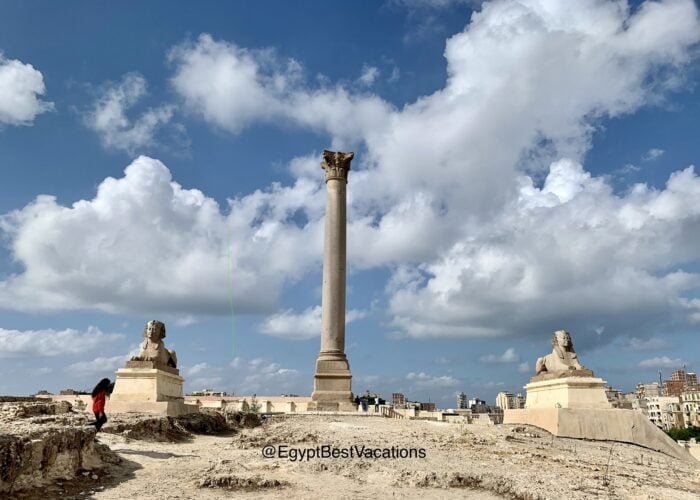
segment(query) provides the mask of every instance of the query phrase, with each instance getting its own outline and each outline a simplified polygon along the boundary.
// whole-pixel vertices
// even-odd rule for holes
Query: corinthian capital
[[[321,163],[321,167],[325,170],[326,176],[326,182],[332,179],[341,179],[347,182],[348,174],[351,162],[354,156],[354,152],[337,152],[324,150],[323,155],[323,160]]]

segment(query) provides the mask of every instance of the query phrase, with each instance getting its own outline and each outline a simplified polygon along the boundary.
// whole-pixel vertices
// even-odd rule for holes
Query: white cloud
[[[31,125],[35,117],[40,114],[54,109],[53,103],[41,100],[40,96],[44,95],[46,91],[42,73],[34,68],[31,64],[27,64],[15,59],[7,59],[0,51],[0,125]]]
[[[330,133],[350,140],[361,136],[363,129],[371,126],[373,121],[386,119],[391,106],[375,96],[354,96],[341,86],[306,88],[303,67],[294,59],[281,59],[273,49],[249,50],[230,43],[214,40],[209,34],[203,34],[194,42],[181,44],[171,51],[169,59],[177,67],[171,83],[191,111],[217,126],[237,134],[251,124],[288,122]]]
[[[24,331],[4,329],[0,328],[0,358],[44,356],[59,356],[83,353],[122,339],[125,335],[113,333],[104,333],[97,328],[92,326],[82,332],[74,329],[56,330],[51,329],[41,330],[28,330]]]
[[[123,368],[125,363],[130,357],[129,355],[119,355],[121,356],[107,357],[98,357],[90,361],[83,361],[70,364],[65,370],[71,374],[82,375],[100,373],[110,373],[115,372],[118,368]]]
[[[311,382],[311,375],[306,379],[302,378],[300,372],[296,369],[285,367],[269,358],[263,357],[248,359],[237,356],[226,366],[213,365],[207,362],[201,362],[182,370],[188,390],[210,389],[224,390],[237,395],[248,395],[252,394],[265,395],[277,395],[282,392],[307,393]]]
[[[362,85],[367,87],[371,87],[376,81],[380,75],[380,71],[377,67],[364,64],[362,70],[361,75],[358,79],[358,83]]]
[[[639,363],[639,367],[644,368],[659,368],[680,369],[687,363],[679,358],[673,359],[667,356],[662,356],[660,357],[656,357],[644,360]]]
[[[127,167],[123,177],[104,179],[92,200],[81,200],[69,206],[59,205],[53,196],[40,196],[30,205],[0,217],[0,228],[11,236],[13,258],[24,266],[24,271],[0,283],[0,307],[27,310],[51,310],[93,308],[108,311],[172,312],[180,316],[190,314],[230,313],[232,300],[237,313],[272,310],[284,283],[302,276],[311,265],[320,262],[322,222],[317,204],[324,202],[321,180],[298,179],[293,187],[274,186],[230,201],[226,215],[216,201],[195,189],[186,189],[172,181],[169,170],[160,162],[147,157],[140,157]],[[296,211],[307,212],[310,220],[302,226],[291,220]]]
[[[530,366],[528,362],[523,362],[518,365],[518,372],[523,373],[529,373],[531,370]]]
[[[190,377],[201,373],[207,370],[213,368],[206,362],[202,362],[194,365],[190,367],[184,368],[183,372],[185,375]]]
[[[320,336],[321,328],[321,321],[322,309],[320,305],[314,307],[310,307],[298,314],[291,309],[269,316],[263,321],[259,328],[259,332],[269,335],[291,339],[306,339]],[[346,312],[345,318],[346,324],[356,320],[366,317],[367,312],[358,310],[350,310]]]
[[[138,118],[131,120],[126,113],[147,95],[147,82],[139,73],[127,73],[118,84],[106,84],[101,96],[94,102],[91,110],[85,114],[84,119],[86,125],[98,133],[103,144],[107,148],[123,150],[131,154],[155,145],[157,132],[170,122],[174,113],[174,108],[171,104],[147,109]]]
[[[220,388],[220,384],[225,380],[221,377],[214,376],[216,377],[204,377],[193,379],[192,381],[188,381],[188,385],[191,387],[199,389],[199,390],[210,389],[216,390]]]
[[[685,299],[683,295],[700,284],[700,274],[682,271],[682,263],[696,261],[700,230],[700,208],[695,201],[700,194],[700,181],[692,167],[672,175],[663,191],[640,184],[624,195],[616,195],[604,179],[591,177],[577,162],[561,161],[553,164],[542,188],[534,187],[531,179],[522,177],[520,192],[488,226],[474,224],[468,232],[469,238],[459,242],[432,263],[421,266],[422,273],[413,275],[392,293],[390,305],[395,325],[412,337],[502,335],[514,332],[552,331],[563,325],[578,335],[593,333],[601,323],[617,334],[652,332],[662,324],[670,324],[685,316],[688,323],[700,304]]]
[[[643,162],[644,161],[653,161],[659,158],[663,155],[665,151],[663,149],[657,148],[652,148],[647,151],[642,157]]]
[[[433,388],[437,388],[452,387],[458,385],[458,380],[451,376],[444,375],[442,376],[434,376],[427,374],[424,372],[411,372],[406,375],[406,379],[414,384],[418,388],[422,388],[426,389]]]
[[[491,354],[479,357],[479,360],[483,363],[517,363],[520,359],[514,348],[509,348],[501,355],[497,355]]]

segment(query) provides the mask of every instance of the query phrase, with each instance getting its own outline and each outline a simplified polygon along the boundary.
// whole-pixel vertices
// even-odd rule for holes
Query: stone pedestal
[[[522,424],[531,425],[545,430],[556,436],[561,437],[607,441],[616,441],[634,444],[657,451],[684,461],[694,461],[692,457],[663,432],[650,422],[642,412],[632,410],[614,409],[608,401],[605,392],[605,383],[602,379],[590,376],[569,377],[559,378],[538,376],[525,386],[527,393],[525,409],[504,410],[504,424]]]
[[[175,416],[198,411],[198,407],[194,405],[188,405],[184,404],[183,384],[184,380],[179,375],[179,370],[147,361],[128,361],[127,367],[117,370],[114,390],[109,399],[106,406],[106,413],[148,413],[171,416]]]
[[[605,381],[596,377],[565,377],[531,382],[525,386],[527,393],[525,408],[570,408],[607,409],[611,408],[605,392]]]

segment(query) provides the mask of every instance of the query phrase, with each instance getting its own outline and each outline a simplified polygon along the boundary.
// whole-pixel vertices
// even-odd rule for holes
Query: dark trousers
[[[96,420],[91,424],[95,426],[98,432],[107,420],[107,418],[104,412],[95,412],[95,416]]]

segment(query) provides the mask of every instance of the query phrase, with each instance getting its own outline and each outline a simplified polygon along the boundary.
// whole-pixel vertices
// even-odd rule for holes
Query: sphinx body
[[[177,368],[177,357],[175,351],[166,348],[162,340],[166,335],[166,331],[164,323],[156,320],[152,320],[147,323],[143,333],[144,339],[141,345],[139,355],[132,358],[132,361],[152,361],[158,364]]]
[[[570,334],[564,330],[560,330],[553,333],[552,342],[553,349],[552,353],[537,359],[536,366],[536,375],[546,374],[559,375],[563,376],[575,372],[585,372],[586,376],[593,373],[588,370],[579,362],[578,357],[574,349]]]

